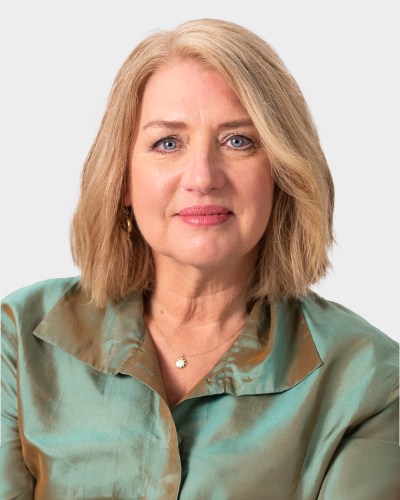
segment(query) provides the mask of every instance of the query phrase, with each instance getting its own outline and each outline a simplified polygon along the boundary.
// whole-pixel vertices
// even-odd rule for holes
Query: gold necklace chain
[[[215,347],[207,351],[200,353],[188,355],[183,354],[182,352],[175,349],[164,334],[157,323],[154,319],[154,322],[159,332],[167,343],[174,351],[176,353],[180,355],[175,362],[175,366],[180,369],[185,368],[188,364],[187,358],[199,357],[214,351],[221,346],[227,342],[235,336],[239,334],[244,325],[246,321],[242,324],[236,332]]]

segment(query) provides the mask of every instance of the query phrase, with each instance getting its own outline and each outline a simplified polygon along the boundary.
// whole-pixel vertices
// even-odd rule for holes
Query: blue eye
[[[163,149],[166,151],[174,150],[177,146],[177,142],[175,139],[169,138],[167,139],[162,141],[159,145],[163,146]]]
[[[177,150],[178,148],[178,139],[174,137],[168,136],[159,139],[152,144],[150,149],[151,151],[155,151],[159,153],[165,154],[169,152],[173,152]]]
[[[229,138],[227,142],[230,143],[230,146],[235,149],[246,149],[252,145],[252,141],[248,138],[244,136],[238,135],[234,135]]]

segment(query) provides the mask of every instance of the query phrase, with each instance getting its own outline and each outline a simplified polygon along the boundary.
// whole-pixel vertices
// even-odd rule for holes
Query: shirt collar
[[[258,301],[253,307],[250,315],[237,339],[205,379],[209,386],[197,384],[185,398],[201,396],[208,387],[208,395],[225,392],[239,396],[246,395],[276,393],[285,391],[293,387],[302,381],[322,364],[311,334],[298,302],[280,302],[269,305],[262,301]]]
[[[290,389],[302,381],[322,364],[310,331],[302,313],[299,302],[287,301],[269,305],[259,300],[254,306],[239,336],[206,377],[201,381],[186,395],[185,399],[207,395],[226,393],[241,395],[276,393]],[[65,351],[100,372],[115,375],[119,373],[132,376],[142,381],[165,398],[165,392],[153,342],[146,331],[143,319],[143,300],[141,294],[133,294],[117,303],[109,303],[105,309],[97,308],[80,288],[79,283],[75,283],[59,300],[43,318],[32,334],[37,337]]]

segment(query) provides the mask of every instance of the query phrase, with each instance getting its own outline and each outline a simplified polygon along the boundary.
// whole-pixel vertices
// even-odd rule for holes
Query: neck
[[[227,331],[231,331],[244,322],[248,314],[248,303],[247,299],[249,270],[236,265],[234,269],[226,269],[222,272],[218,272],[214,269],[206,271],[197,269],[166,265],[162,262],[156,261],[156,285],[146,304],[146,316],[155,321],[163,331],[170,335],[173,331],[175,336],[183,337],[189,333],[207,336],[207,334],[220,335]]]

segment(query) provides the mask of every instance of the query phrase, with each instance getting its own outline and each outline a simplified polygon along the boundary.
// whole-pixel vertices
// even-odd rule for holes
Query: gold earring
[[[128,237],[131,233],[133,228],[131,212],[133,211],[128,209],[130,208],[128,207],[124,207],[124,211],[126,230]]]

